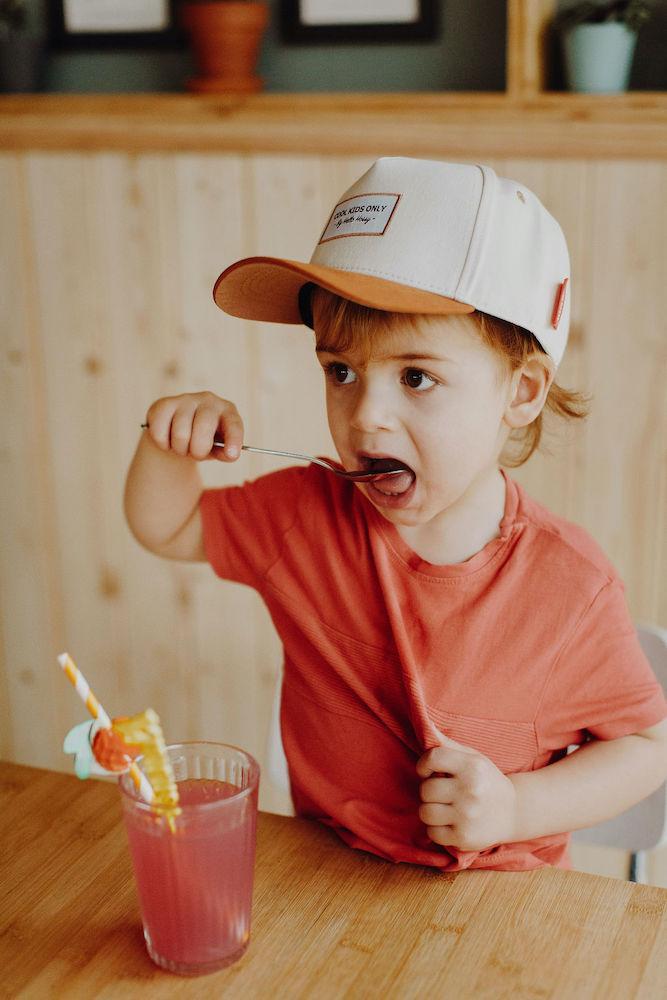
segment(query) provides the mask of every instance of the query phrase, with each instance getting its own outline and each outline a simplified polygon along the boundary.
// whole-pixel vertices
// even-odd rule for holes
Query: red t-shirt
[[[587,533],[536,503],[506,474],[506,506],[498,537],[461,564],[439,566],[420,559],[353,485],[313,465],[278,471],[241,486],[204,491],[201,504],[206,555],[218,576],[254,587],[264,599],[285,648],[281,727],[296,812],[329,824],[350,845],[390,859],[452,870],[468,867],[522,870],[548,865],[568,866],[566,833],[474,852],[433,844],[419,818],[418,757],[438,743],[438,731],[487,755],[505,773],[531,771],[563,757],[567,747],[590,738],[612,740],[651,726],[667,716],[667,702],[640,647],[616,571]]]

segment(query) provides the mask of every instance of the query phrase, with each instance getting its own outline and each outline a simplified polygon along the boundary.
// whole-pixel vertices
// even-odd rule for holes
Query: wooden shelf
[[[667,158],[667,93],[644,93],[618,95],[542,94],[522,99],[506,94],[427,93],[403,94],[266,94],[238,97],[167,94],[108,95],[76,94],[11,95],[0,97],[0,150],[81,150],[245,152],[351,155],[396,155],[474,157],[606,158],[610,159]]]

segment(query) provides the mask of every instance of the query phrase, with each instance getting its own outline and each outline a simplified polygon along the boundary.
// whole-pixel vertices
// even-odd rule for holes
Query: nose
[[[358,390],[350,420],[350,424],[353,429],[366,434],[373,433],[379,430],[390,430],[394,428],[396,419],[391,402],[390,395],[379,385],[371,386],[367,385]]]

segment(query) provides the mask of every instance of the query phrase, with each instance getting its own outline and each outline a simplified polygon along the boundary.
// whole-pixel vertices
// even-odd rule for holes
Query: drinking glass
[[[239,748],[215,742],[189,741],[166,747],[178,787],[180,812],[172,819],[140,798],[128,774],[121,775],[120,783],[124,817],[138,894],[147,949],[154,963],[169,971],[184,975],[195,975],[211,972],[235,962],[243,955],[249,943],[255,850],[259,775],[259,766],[252,756]]]

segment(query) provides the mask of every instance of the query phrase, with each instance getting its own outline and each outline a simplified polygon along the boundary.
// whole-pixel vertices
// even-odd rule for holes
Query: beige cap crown
[[[388,157],[377,160],[340,198],[330,214],[309,263],[269,257],[246,258],[225,269],[215,284],[214,299],[223,311],[245,318],[286,323],[302,323],[298,292],[310,281],[356,302],[382,310],[434,314],[468,313],[480,310],[530,330],[558,365],[567,342],[570,312],[570,266],[566,242],[560,226],[531,191],[522,184],[496,175],[492,167],[399,157]]]

